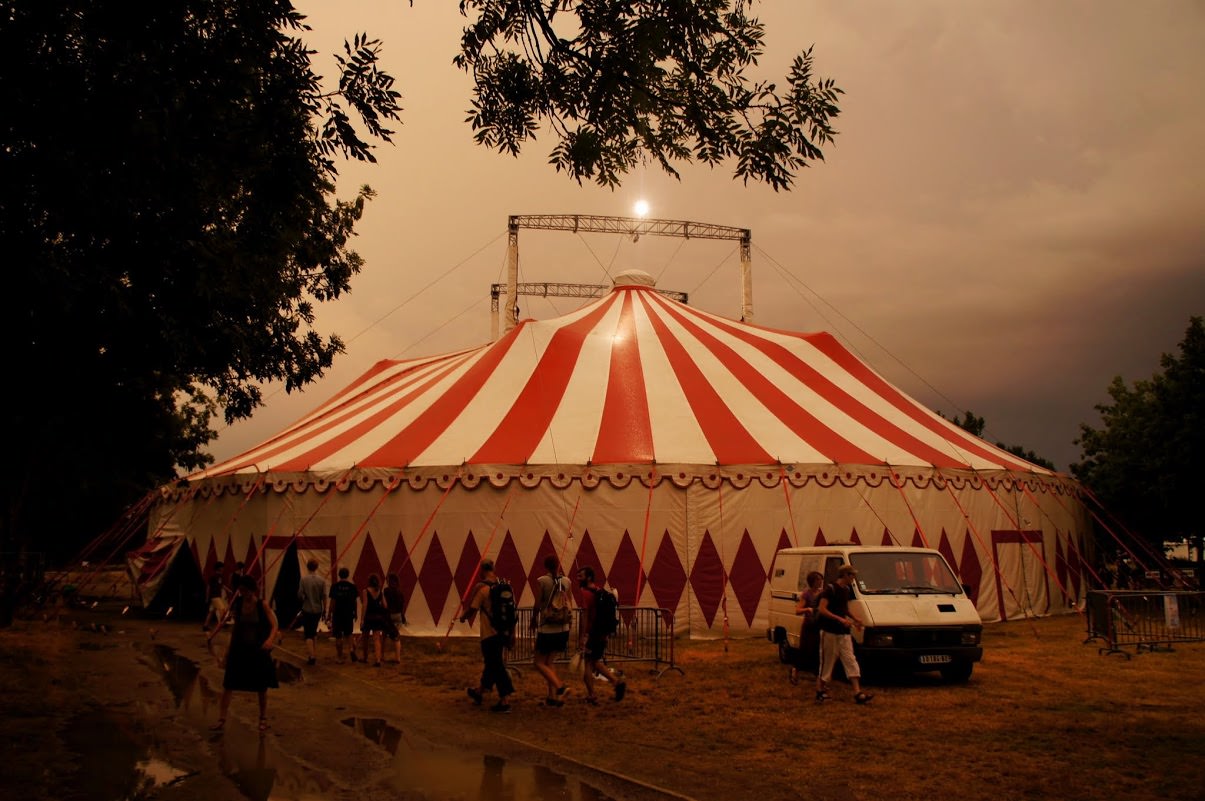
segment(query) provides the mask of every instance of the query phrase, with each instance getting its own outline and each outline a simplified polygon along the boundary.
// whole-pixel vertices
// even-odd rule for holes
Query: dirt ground
[[[479,674],[479,652],[472,638],[405,640],[402,665],[335,664],[333,644],[321,641],[319,665],[306,667],[300,633],[289,633],[279,649],[281,688],[270,693],[270,732],[257,734],[255,696],[236,693],[225,733],[211,733],[222,674],[197,624],[138,619],[103,608],[69,611],[61,621],[26,620],[0,632],[0,732],[4,745],[0,797],[7,799],[97,801],[128,799],[267,799],[321,801],[375,797],[409,799],[779,799],[957,799],[1049,798],[1201,799],[1205,745],[1205,644],[1127,659],[1098,654],[1074,616],[987,627],[985,660],[967,685],[945,685],[930,675],[874,686],[875,702],[855,707],[845,686],[837,686],[834,701],[817,708],[807,685],[790,686],[769,642],[755,639],[678,643],[678,670],[653,677],[643,665],[627,665],[629,698],[588,708],[576,677],[564,709],[538,706],[542,684],[530,670],[522,671],[513,713],[497,716],[471,704],[463,691]]]

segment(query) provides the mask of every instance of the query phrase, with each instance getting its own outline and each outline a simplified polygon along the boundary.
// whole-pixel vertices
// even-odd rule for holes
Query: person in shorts
[[[820,667],[817,678],[816,703],[822,703],[830,698],[827,691],[837,659],[841,659],[847,677],[855,693],[854,699],[857,704],[867,704],[874,696],[862,690],[860,683],[860,669],[854,653],[851,633],[853,628],[863,628],[864,623],[850,611],[849,604],[853,597],[852,585],[856,578],[857,572],[853,566],[846,564],[838,569],[836,582],[825,587],[820,596],[818,607],[818,616],[820,632]]]
[[[577,576],[582,593],[581,647],[583,656],[583,679],[587,694],[585,700],[587,704],[594,705],[598,703],[595,693],[595,683],[596,677],[612,684],[615,701],[621,701],[626,693],[626,681],[603,660],[610,635],[599,632],[596,624],[596,601],[598,588],[593,568],[585,566],[578,570]]]
[[[562,622],[556,619],[562,607],[568,607],[571,614],[572,598],[568,579],[560,574],[558,558],[551,554],[543,560],[547,573],[538,578],[539,593],[533,611],[531,626],[536,632],[533,661],[534,667],[546,681],[547,689],[546,705],[556,707],[564,706],[563,696],[568,689],[558,676],[554,663],[555,656],[566,652],[572,616]]]
[[[307,665],[316,665],[316,641],[319,623],[325,615],[328,592],[326,582],[318,573],[319,561],[311,558],[307,563],[307,575],[301,577],[298,592],[298,599],[301,603],[300,613],[308,656]]]
[[[359,593],[354,583],[350,581],[348,568],[343,567],[338,570],[338,580],[330,587],[328,613],[331,629],[336,641],[337,662],[344,663],[343,651],[345,642],[349,643],[352,662],[357,661],[354,645],[351,640],[356,622],[359,600]]]

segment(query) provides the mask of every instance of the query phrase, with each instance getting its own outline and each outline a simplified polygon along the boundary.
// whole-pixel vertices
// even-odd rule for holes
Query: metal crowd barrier
[[[1173,650],[1173,644],[1205,641],[1205,593],[1184,591],[1132,591],[1090,590],[1087,595],[1086,614],[1088,633],[1085,643],[1103,639],[1104,645],[1098,649],[1100,653],[1120,653],[1130,657],[1123,647],[1129,646],[1138,651]]]
[[[612,666],[629,662],[652,662],[650,672],[658,677],[671,669],[683,675],[683,670],[675,664],[673,612],[663,608],[641,608],[620,606],[620,627],[609,637],[603,660]],[[531,627],[533,608],[518,608],[514,636],[506,657],[508,668],[517,674],[519,666],[532,663],[536,633]],[[575,609],[566,650],[554,657],[554,664],[568,664],[577,652],[581,637],[582,609]]]

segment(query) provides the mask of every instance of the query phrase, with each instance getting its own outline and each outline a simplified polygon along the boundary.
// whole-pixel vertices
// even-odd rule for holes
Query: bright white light
[[[642,218],[647,217],[650,210],[649,203],[643,199],[639,199],[634,206],[634,211],[635,215]]]

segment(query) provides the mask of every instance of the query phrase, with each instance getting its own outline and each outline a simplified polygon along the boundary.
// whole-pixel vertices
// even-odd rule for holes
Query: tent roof
[[[878,375],[828,334],[779,331],[722,318],[660,296],[647,278],[632,270],[605,296],[569,314],[549,320],[525,320],[494,343],[476,348],[422,359],[380,361],[335,396],[273,438],[239,456],[188,477],[194,479],[242,473],[451,466],[466,464],[517,465],[693,464],[711,470],[716,465],[880,465],[1049,473],[969,434],[920,405]]]

